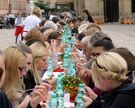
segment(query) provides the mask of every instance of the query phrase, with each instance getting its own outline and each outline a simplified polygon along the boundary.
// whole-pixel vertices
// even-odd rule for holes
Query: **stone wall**
[[[103,17],[104,13],[103,5],[103,1],[101,0],[85,0],[85,8],[89,10],[90,14],[94,17]]]
[[[85,1],[83,0],[75,0],[76,4],[75,2],[75,8],[77,9],[74,9],[78,12],[77,13],[79,16],[83,14],[82,13],[85,8]]]
[[[131,0],[124,0],[123,7],[123,16],[126,17],[124,16],[131,17]]]
[[[85,8],[89,10],[90,14],[95,18],[102,17],[104,17],[104,4],[103,0],[85,0]],[[119,0],[119,16],[122,17],[131,17],[132,16],[131,7],[132,3],[131,5],[131,0]]]
[[[56,0],[56,3],[67,3],[74,2],[74,0]],[[50,0],[45,0],[49,3],[52,1]]]
[[[14,13],[23,12],[21,13],[26,12],[27,0],[10,0],[11,8],[12,11],[10,12]],[[4,15],[8,13],[9,11],[9,0],[0,0],[0,15]]]

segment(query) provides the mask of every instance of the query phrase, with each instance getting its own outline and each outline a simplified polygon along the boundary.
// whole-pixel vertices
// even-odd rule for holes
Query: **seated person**
[[[32,108],[30,107],[34,108],[38,106],[40,102],[45,100],[46,99],[48,94],[48,90],[50,89],[50,85],[44,83],[40,85],[35,86],[31,94],[32,95],[25,94],[26,91],[24,90],[23,85],[22,79],[23,75],[27,72],[26,62],[27,58],[26,54],[19,48],[14,46],[11,46],[7,48],[4,53],[5,60],[5,64],[6,70],[5,80],[2,86],[2,89],[8,97],[13,107],[14,108],[27,108],[25,107]],[[2,108],[4,108],[3,106]]]
[[[10,102],[5,94],[1,89],[2,86],[5,79],[5,69],[4,58],[2,53],[0,50],[0,108],[13,108],[11,102]]]
[[[96,59],[92,65],[92,77],[96,86],[100,88],[103,92],[101,97],[102,97],[99,101],[95,100],[97,99],[97,97],[92,90],[86,87],[86,90],[90,91],[88,93],[89,97],[83,96],[87,108],[89,104],[89,108],[134,108],[135,104],[134,102],[135,100],[135,85],[131,83],[133,82],[132,81],[127,75],[128,70],[126,61],[117,53],[113,52],[105,52],[96,58]]]

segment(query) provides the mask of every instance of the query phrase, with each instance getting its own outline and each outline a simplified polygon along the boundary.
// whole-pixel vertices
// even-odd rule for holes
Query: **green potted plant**
[[[82,83],[81,79],[77,76],[64,76],[62,80],[62,84],[63,88],[66,92],[70,93],[70,101],[73,102],[74,102],[76,96],[78,91],[79,85],[81,83]]]

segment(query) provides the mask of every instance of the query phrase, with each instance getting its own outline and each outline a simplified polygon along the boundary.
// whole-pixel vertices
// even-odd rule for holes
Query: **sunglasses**
[[[4,71],[0,66],[0,77],[1,79],[3,72],[4,74]]]
[[[31,62],[27,62],[27,65],[31,65],[32,63]]]
[[[26,70],[27,67],[26,66],[24,67],[18,67],[20,71]]]
[[[43,63],[44,62],[48,61],[48,59],[42,59]]]

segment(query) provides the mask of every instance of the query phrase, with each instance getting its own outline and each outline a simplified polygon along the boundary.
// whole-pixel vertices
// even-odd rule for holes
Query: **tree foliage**
[[[39,0],[33,4],[35,4],[35,6],[41,7],[39,8],[44,9],[48,8],[48,4],[44,1],[46,0]]]

